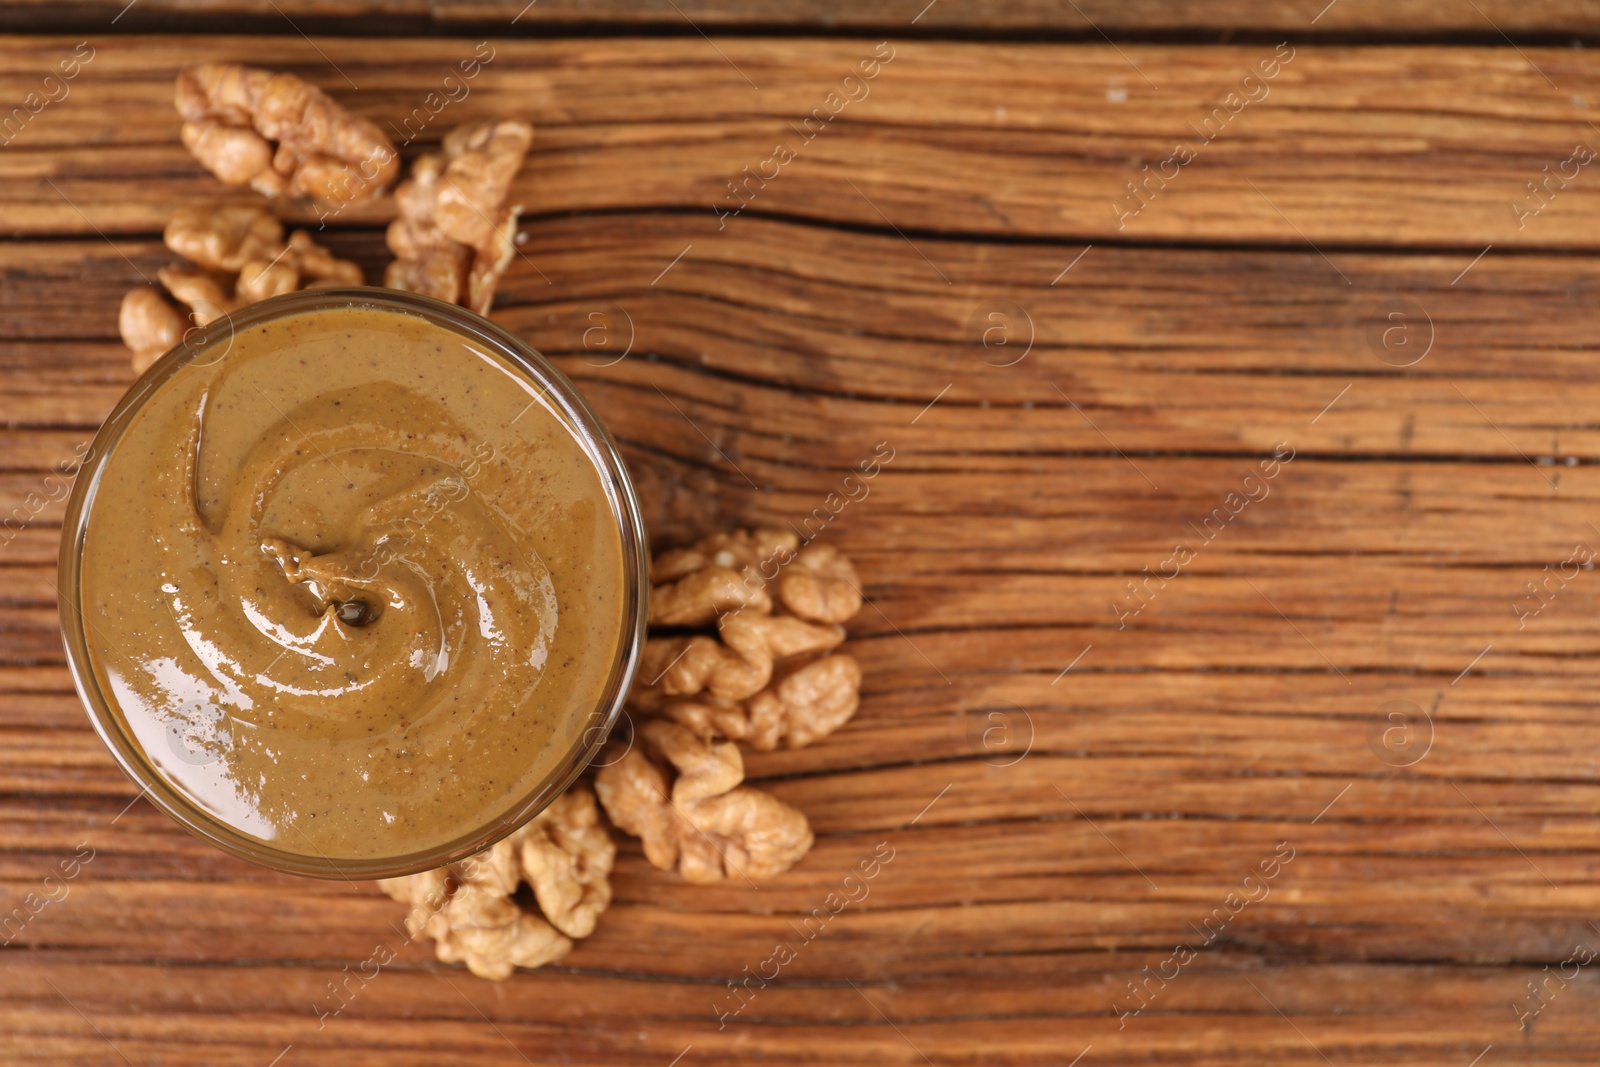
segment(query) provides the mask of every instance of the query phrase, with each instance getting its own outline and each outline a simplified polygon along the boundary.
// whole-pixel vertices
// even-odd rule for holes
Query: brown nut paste
[[[575,746],[608,682],[625,623],[622,541],[599,471],[561,412],[531,381],[461,335],[414,315],[359,306],[300,312],[237,330],[224,357],[205,357],[179,370],[148,399],[106,461],[83,546],[82,589],[92,668],[135,741],[163,777],[222,821],[279,849],[325,858],[403,855],[447,842],[493,820],[539,785]]]

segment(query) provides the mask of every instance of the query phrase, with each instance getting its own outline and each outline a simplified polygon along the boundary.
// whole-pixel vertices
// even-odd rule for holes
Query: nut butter
[[[459,308],[391,291],[358,289],[300,293],[254,306],[210,326],[155,365],[102,428],[70,504],[62,557],[62,614],[73,671],[103,738],[158,805],[222,847],[282,869],[329,876],[385,875],[437,866],[503,836],[555,797],[582,770],[621,707],[643,632],[643,545],[636,501],[611,442],[567,381],[509,334]]]

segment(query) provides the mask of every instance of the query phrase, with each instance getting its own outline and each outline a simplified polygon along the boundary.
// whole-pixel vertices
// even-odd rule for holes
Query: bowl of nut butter
[[[60,556],[60,611],[70,670],[96,730],[144,796],[187,828],[231,853],[288,873],[335,878],[386,877],[432,869],[478,851],[526,822],[570,786],[601,746],[622,708],[645,638],[648,557],[639,504],[613,440],[571,383],[526,343],[468,310],[412,293],[358,287],[314,289],[257,303],[195,330],[143,374],[96,435],[68,503]]]

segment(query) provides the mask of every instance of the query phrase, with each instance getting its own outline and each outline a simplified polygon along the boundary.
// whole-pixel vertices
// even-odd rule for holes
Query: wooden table
[[[813,0],[616,2],[224,0],[219,4],[27,1],[0,15],[0,116],[85,40],[94,58],[0,150],[0,512],[13,514],[0,557],[0,912],[51,894],[0,953],[0,1052],[6,1062],[151,1065],[720,1064],[1594,1064],[1600,1047],[1600,979],[1580,961],[1600,949],[1600,725],[1594,717],[1600,578],[1582,561],[1600,551],[1600,381],[1592,351],[1600,316],[1600,163],[1574,161],[1600,144],[1600,58],[1600,10],[1571,0],[1178,2],[875,2],[838,13]],[[87,726],[62,664],[52,585],[61,506],[42,487],[133,379],[115,330],[119,296],[168,261],[158,231],[180,203],[228,195],[180,148],[169,87],[181,62],[225,57],[298,72],[381,124],[401,123],[482,40],[494,50],[469,96],[428,122],[407,155],[456,122],[513,113],[536,123],[537,145],[518,183],[527,236],[494,313],[573,376],[626,446],[658,546],[733,524],[803,524],[875,449],[894,459],[819,535],[858,560],[871,602],[850,628],[868,680],[856,720],[817,747],[751,758],[752,775],[812,817],[818,845],[797,869],[761,887],[691,888],[622,847],[613,908],[563,964],[494,985],[440,964],[394,931],[399,908],[369,886],[278,877],[208,849],[137,798]],[[338,217],[328,242],[380,277],[387,205]],[[862,899],[805,942],[799,924],[880,846],[894,851]],[[797,950],[776,980],[736,1001],[727,982],[758,970],[781,940]],[[371,980],[351,979],[382,945],[399,954]]]

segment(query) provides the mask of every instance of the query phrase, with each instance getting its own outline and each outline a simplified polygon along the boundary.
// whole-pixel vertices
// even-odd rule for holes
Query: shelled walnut
[[[695,626],[709,623],[725,612],[745,607],[767,614],[773,605],[766,585],[795,554],[799,539],[792,533],[767,529],[733,531],[712,535],[689,547],[667,550],[655,556],[651,568],[650,624],[668,626]]]
[[[142,287],[128,292],[124,297],[119,310],[119,333],[127,347],[133,352],[132,365],[135,373],[141,373],[182,339],[189,322],[154,288]]]
[[[780,572],[778,578],[779,598],[783,606],[798,617],[825,623],[844,623],[859,611],[863,602],[858,575],[849,559],[832,546],[812,545],[799,550],[791,564]]]
[[[340,206],[376,198],[397,172],[400,159],[392,143],[375,124],[344,109],[330,97],[294,75],[263,70],[234,63],[205,62],[182,68],[176,81],[175,104],[184,120],[180,136],[191,153],[226,185],[248,185],[267,197],[309,198],[323,204]]]
[[[608,878],[614,862],[615,846],[599,818],[594,792],[582,786],[562,795],[516,836],[522,870],[533,889],[538,904],[551,923],[569,937],[580,939],[591,935],[599,915],[610,905],[612,893]]]
[[[664,551],[653,561],[650,623],[669,626],[692,626],[707,623],[729,611],[746,607],[765,613],[774,607],[769,585],[775,586],[777,603],[793,615],[812,622],[841,623],[856,615],[862,603],[858,576],[848,558],[829,545],[802,546],[793,532],[760,529],[712,535],[689,548]]]
[[[218,205],[190,205],[180,208],[164,229],[163,238],[168,249],[207,269],[237,272],[248,262],[255,260],[272,260],[283,248],[283,227],[270,212],[255,206],[222,204]]]
[[[784,664],[775,673],[771,682],[757,694],[743,701],[722,700],[708,693],[664,699],[655,714],[685,726],[703,740],[722,738],[739,741],[758,751],[771,751],[781,746],[801,748],[836,731],[858,708],[861,670],[853,655],[831,654],[812,659],[800,659]]]
[[[480,978],[507,979],[517,967],[536,968],[567,955],[574,938],[588,937],[612,896],[608,880],[616,849],[599,818],[593,791],[581,786],[564,793],[531,822],[485,852],[443,869],[379,882],[380,887],[393,898],[410,906],[405,925],[411,937],[427,936],[435,941],[436,956],[443,962],[462,962]],[[531,886],[542,916],[519,906],[513,895],[524,880]]]
[[[718,622],[719,637],[697,635],[648,638],[641,664],[641,673],[655,684],[635,688],[635,703],[646,708],[657,695],[686,696],[706,691],[721,699],[738,700],[753,696],[769,683],[777,660],[831,650],[842,642],[846,633],[840,626],[811,623],[791,616],[729,613]]]
[[[678,871],[689,883],[709,884],[733,877],[752,879],[770,877],[790,868],[810,849],[814,839],[805,815],[763,791],[743,784],[744,769],[737,747],[730,742],[708,743],[683,726],[660,718],[639,722],[635,743],[596,774],[595,790],[611,821],[624,831],[640,838],[647,860],[659,868]]]
[[[457,128],[443,138],[440,152],[421,155],[394,194],[401,213],[387,231],[387,244],[397,258],[389,267],[384,281],[388,287],[417,292],[488,313],[497,282],[515,254],[516,221],[522,207],[504,203],[533,139],[533,127],[524,121],[497,119]]]
[[[831,654],[845,636],[841,624],[858,612],[862,602],[858,576],[848,558],[830,546],[801,545],[793,532],[758,529],[716,534],[690,547],[662,552],[653,560],[650,622],[659,630],[647,641],[640,672],[645,681],[630,694],[630,707],[645,714],[662,716],[686,726],[703,739],[736,739],[758,750],[803,746],[834,731],[854,714],[859,702],[860,666],[851,655]],[[696,628],[715,622],[717,636],[700,633],[660,634],[659,628]]]
[[[180,210],[163,232],[168,249],[187,258],[192,265],[163,267],[157,275],[171,296],[189,309],[188,319],[201,328],[227,313],[269,297],[306,288],[361,284],[364,278],[357,264],[336,258],[301,229],[284,240],[281,222],[264,208],[227,205],[191,205]],[[140,373],[181,338],[188,325],[183,315],[155,289],[135,289],[125,296],[118,320],[124,343],[134,352],[133,368]]]

